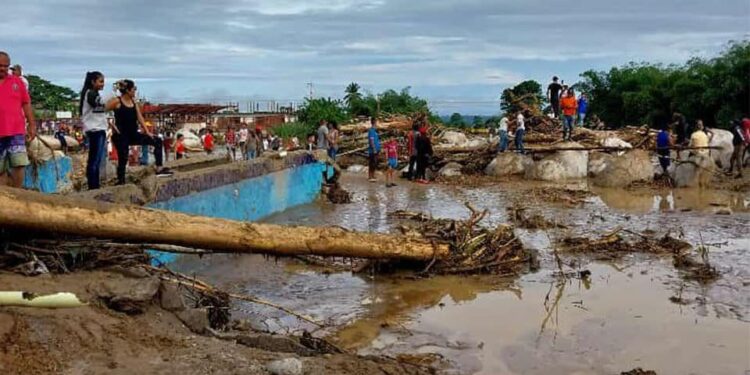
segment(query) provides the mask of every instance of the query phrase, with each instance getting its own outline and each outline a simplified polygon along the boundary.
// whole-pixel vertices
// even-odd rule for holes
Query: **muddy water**
[[[344,176],[344,187],[356,194],[353,205],[310,204],[267,218],[268,222],[316,226],[337,225],[356,230],[388,232],[393,224],[386,214],[399,209],[427,212],[437,217],[462,218],[469,214],[464,202],[491,210],[486,225],[507,222],[505,207],[516,199],[548,218],[565,223],[571,229],[543,232],[516,230],[526,246],[540,251],[541,271],[513,280],[487,276],[437,277],[416,280],[402,276],[353,276],[348,273],[331,273],[290,262],[255,256],[216,256],[199,260],[185,258],[177,267],[234,290],[257,295],[338,326],[328,332],[340,345],[366,353],[439,353],[451,364],[446,372],[493,374],[586,374],[617,373],[637,367],[656,370],[660,374],[741,374],[750,370],[750,194],[683,190],[672,192],[596,190],[582,207],[566,208],[531,199],[526,189],[545,185],[516,182],[473,188],[436,185],[416,186],[403,183],[388,190],[380,184],[368,184],[361,176]],[[683,280],[667,258],[635,254],[614,262],[600,262],[584,257],[565,257],[567,271],[590,270],[590,283],[573,278],[561,283],[555,276],[550,241],[569,234],[594,236],[618,227],[681,234],[692,244],[709,244],[711,263],[723,272],[721,279],[707,286]],[[311,327],[269,309],[240,304],[234,316],[250,318],[259,328],[291,331]],[[587,189],[582,183],[564,187]],[[732,215],[717,215],[720,210]]]

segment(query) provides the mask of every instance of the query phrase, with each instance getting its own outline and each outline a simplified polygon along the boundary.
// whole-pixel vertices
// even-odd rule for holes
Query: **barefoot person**
[[[385,186],[390,187],[397,186],[394,182],[394,176],[395,172],[398,167],[398,142],[394,139],[390,139],[385,145],[385,150],[388,162],[386,174],[386,181]]]
[[[100,93],[104,86],[105,82],[103,74],[97,71],[86,73],[84,84],[80,94],[79,105],[79,111],[83,125],[83,129],[85,133],[89,143],[88,157],[86,169],[86,177],[89,190],[95,190],[100,188],[102,162],[105,157],[107,148],[107,131],[109,127],[109,123],[107,117],[107,112],[113,110],[115,106],[115,102],[108,102],[109,106],[105,105]]]
[[[23,184],[26,166],[30,164],[26,148],[26,140],[32,141],[36,135],[36,124],[27,87],[19,77],[9,74],[8,70],[11,62],[10,56],[5,52],[0,52],[0,185],[8,185],[19,189]]]
[[[125,185],[125,175],[130,146],[139,145],[154,146],[154,152],[158,175],[169,175],[170,173],[167,169],[162,167],[163,163],[163,147],[162,140],[150,133],[145,126],[146,122],[143,117],[136,97],[137,88],[132,80],[125,80],[117,81],[115,87],[121,95],[108,101],[107,107],[114,107],[115,126],[117,130],[113,136],[113,141],[117,150],[118,157],[117,174],[117,185]]]

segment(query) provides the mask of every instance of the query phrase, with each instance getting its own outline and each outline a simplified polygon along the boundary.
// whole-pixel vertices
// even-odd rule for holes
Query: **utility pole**
[[[309,89],[309,98],[311,101],[314,97],[313,84],[312,82],[308,82],[307,85]]]

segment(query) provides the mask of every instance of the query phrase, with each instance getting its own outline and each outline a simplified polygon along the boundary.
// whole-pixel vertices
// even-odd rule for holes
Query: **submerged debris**
[[[414,213],[399,211],[391,215],[409,220],[399,227],[403,234],[421,236],[434,242],[448,244],[450,248],[450,256],[446,259],[433,259],[424,269],[421,273],[450,274],[477,273],[515,274],[522,268],[529,265],[532,258],[530,252],[525,249],[514,233],[513,227],[509,225],[500,225],[493,229],[482,227],[478,225],[486,216],[488,211],[478,211],[469,205],[466,206],[473,212],[468,220],[433,219],[421,213]]]
[[[636,368],[630,371],[622,372],[621,371],[621,375],[656,375],[658,374],[654,371],[650,370],[644,370],[641,368]]]
[[[352,202],[352,197],[351,193],[341,187],[339,183],[335,183],[328,186],[326,191],[326,195],[330,202],[337,204],[347,204]]]
[[[593,194],[584,190],[576,190],[563,188],[547,187],[545,188],[534,188],[526,191],[526,195],[532,199],[542,201],[559,204],[561,204],[572,207],[581,206],[586,203],[586,199],[592,197]]]
[[[536,213],[530,215],[527,208],[522,206],[520,202],[516,202],[511,206],[506,208],[510,221],[512,222],[520,228],[535,230],[543,229],[562,228],[566,228],[568,227],[560,223],[550,221],[541,215]]]

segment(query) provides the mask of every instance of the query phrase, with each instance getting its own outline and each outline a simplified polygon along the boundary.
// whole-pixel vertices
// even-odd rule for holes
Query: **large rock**
[[[654,175],[654,166],[651,160],[650,154],[644,150],[633,150],[622,155],[611,158],[604,168],[593,180],[594,185],[605,187],[625,187],[634,182],[651,180]]]
[[[296,358],[285,358],[287,359],[277,360],[272,362],[266,365],[266,370],[270,373],[274,375],[301,375],[303,372],[303,366],[302,361]]]
[[[462,174],[461,169],[463,169],[461,165],[455,162],[451,162],[446,165],[439,171],[439,175],[443,177],[452,177],[461,176]]]
[[[588,177],[595,177],[605,170],[610,161],[615,157],[609,153],[601,152],[592,152],[589,154],[588,171]]]
[[[548,156],[540,161],[535,163],[532,168],[527,169],[525,175],[527,179],[541,180],[546,181],[560,181],[565,180],[586,178],[588,171],[588,151],[559,151]],[[576,142],[565,142],[558,145],[561,148],[567,148],[584,147]]]
[[[163,282],[159,289],[159,299],[161,307],[166,310],[174,312],[181,311],[185,310],[186,306],[180,289],[178,285],[170,283]]]
[[[132,315],[143,313],[148,306],[149,306],[159,290],[161,282],[158,278],[135,279],[123,278],[121,279],[107,280],[97,286],[96,294],[110,309]]]
[[[633,147],[631,144],[617,137],[612,136],[608,137],[601,142],[602,146],[606,147],[619,148],[623,148],[632,149]],[[621,151],[616,154],[621,155],[625,152]]]
[[[453,146],[464,146],[468,143],[468,139],[465,134],[461,132],[451,131],[446,131],[442,137],[442,143]]]
[[[675,169],[674,177],[675,183],[677,187],[706,187],[710,186],[716,166],[711,156],[700,154],[695,154],[685,161],[678,163]]]
[[[485,174],[491,176],[497,176],[524,175],[526,170],[527,169],[533,167],[533,161],[530,156],[520,154],[512,152],[504,152],[498,154],[486,168],[485,170]]]
[[[191,308],[177,313],[177,317],[193,332],[197,334],[205,334],[210,327],[210,323],[207,308]]]
[[[709,129],[714,134],[709,143],[709,146],[714,147],[721,147],[717,150],[711,150],[710,153],[713,161],[722,168],[729,168],[731,157],[734,150],[733,142],[733,136],[731,132],[723,129]]]

